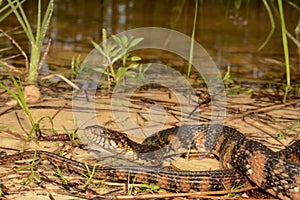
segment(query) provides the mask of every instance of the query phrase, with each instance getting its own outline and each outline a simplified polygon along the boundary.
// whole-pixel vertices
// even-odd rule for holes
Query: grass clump
[[[41,54],[43,43],[50,21],[53,10],[54,0],[49,0],[48,5],[45,11],[43,18],[42,17],[42,1],[38,0],[37,21],[35,35],[32,27],[29,22],[28,18],[23,9],[22,6],[23,1],[15,0],[17,1],[7,0],[8,4],[12,10],[6,13],[13,12],[24,31],[29,41],[31,46],[30,61],[29,65],[28,82],[30,84],[35,84],[37,80],[38,76],[38,71],[41,67],[42,63],[44,59],[41,58]],[[3,15],[6,16],[7,14]]]
[[[32,126],[33,124],[34,126],[34,120],[32,116],[28,106],[25,100],[24,94],[23,94],[21,82],[20,81],[20,85],[11,72],[7,69],[8,72],[10,77],[11,78],[16,90],[16,93],[11,89],[7,86],[1,82],[0,83],[0,87],[1,87],[7,91],[17,102],[18,104],[25,113],[27,116]],[[4,64],[0,59],[0,64],[4,66],[5,66],[5,62]]]
[[[51,129],[54,134],[57,134],[56,130],[54,129],[54,125],[51,117],[49,116],[45,116],[41,118],[37,121],[35,121],[31,113],[28,105],[25,99],[23,91],[21,82],[16,80],[12,73],[7,69],[7,70],[12,81],[16,90],[16,92],[12,91],[14,90],[10,88],[6,85],[1,82],[0,81],[0,86],[10,94],[21,108],[28,118],[32,128],[31,129],[28,134],[26,139],[24,143],[23,150],[26,149],[26,146],[29,141],[34,133],[38,131],[39,131],[40,125],[43,120],[48,119],[51,125]],[[4,64],[0,59],[0,64],[4,65]]]
[[[22,170],[29,169],[31,172],[30,176],[23,180],[22,183],[22,184],[26,185],[31,183],[35,180],[37,180],[39,183],[41,180],[40,175],[35,172],[35,168],[41,161],[41,159],[36,160],[37,156],[37,154],[35,151],[33,158],[33,160],[26,165],[22,166],[17,166],[18,171],[19,170]]]
[[[287,36],[289,36],[299,48],[299,44],[298,40],[292,37],[287,30],[286,27],[284,15],[283,6],[282,0],[277,0],[277,3],[278,9],[276,8],[275,1],[271,1],[271,4],[273,8],[273,11],[272,10],[269,5],[267,0],[263,0],[263,3],[267,11],[271,25],[271,29],[266,39],[263,43],[259,48],[258,50],[260,50],[264,48],[271,38],[275,30],[275,23],[273,15],[274,11],[278,17],[278,13],[279,11],[279,16],[281,28],[282,43],[283,47],[284,57],[285,63],[286,79],[286,83],[284,87],[285,92],[284,93],[282,100],[283,104],[284,102],[285,104],[288,93],[291,91],[290,74],[290,69],[289,58],[290,60],[289,54]],[[287,1],[287,3],[298,10],[299,10],[299,7],[291,1]],[[297,26],[295,30],[296,35],[299,35],[300,25],[300,19]],[[298,30],[299,32],[296,31]]]
[[[91,182],[93,179],[95,173],[96,167],[97,166],[93,166],[93,168],[91,172],[90,168],[87,163],[83,163],[85,164],[85,169],[86,167],[87,174],[82,173],[82,174],[86,179],[87,177],[87,180],[84,185],[83,187],[87,187]]]

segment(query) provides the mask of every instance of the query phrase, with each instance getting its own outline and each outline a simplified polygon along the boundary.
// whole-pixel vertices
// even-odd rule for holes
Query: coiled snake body
[[[95,177],[104,179],[115,180],[133,180],[136,182],[150,182],[158,185],[163,188],[174,190],[184,191],[195,190],[199,191],[218,190],[226,189],[243,184],[246,176],[255,184],[269,193],[281,199],[287,199],[300,200],[300,166],[299,162],[300,144],[300,140],[282,151],[275,152],[258,142],[248,139],[241,133],[235,129],[225,126],[214,124],[204,124],[202,125],[186,125],[163,130],[146,138],[141,144],[139,144],[129,139],[125,134],[98,126],[90,126],[85,128],[84,132],[87,138],[93,142],[102,145],[112,144],[111,148],[121,147],[126,150],[131,150],[141,153],[149,152],[158,150],[168,146],[166,153],[175,149],[179,146],[192,147],[198,150],[204,148],[209,150],[217,156],[226,170],[204,171],[193,172],[189,171],[177,171],[161,169],[155,169],[139,167],[96,167],[95,172]],[[0,164],[22,159],[30,159],[34,155],[38,158],[46,159],[52,161],[57,165],[66,166],[70,169],[77,172],[87,172],[86,164],[72,160],[48,152],[40,151],[36,152],[25,152],[7,156],[0,158]],[[94,167],[89,166],[91,170]]]

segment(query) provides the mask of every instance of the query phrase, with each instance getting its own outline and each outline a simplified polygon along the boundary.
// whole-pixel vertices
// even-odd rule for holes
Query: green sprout
[[[35,166],[36,166],[41,162],[41,158],[37,160],[37,152],[35,152],[33,158],[31,162],[28,162],[28,164],[24,166],[16,166],[17,168],[17,170],[22,170],[29,169],[31,171],[31,175],[22,181],[22,184],[26,185],[32,183],[36,178],[39,182],[41,180],[39,175],[35,172]]]
[[[136,68],[140,65],[136,62],[141,60],[141,58],[137,56],[132,56],[129,52],[130,48],[134,47],[140,43],[144,38],[137,38],[125,36],[125,35],[118,37],[114,35],[111,36],[113,40],[111,43],[107,41],[106,31],[107,30],[103,29],[103,45],[101,46],[96,43],[93,40],[92,43],[96,49],[105,59],[105,63],[103,65],[107,70],[100,68],[93,68],[94,71],[102,73],[108,75],[108,82],[111,76],[113,83],[117,84],[130,69]],[[116,62],[120,60],[122,61],[122,65],[116,69]],[[127,61],[132,61],[128,66]]]
[[[142,185],[141,183],[139,190],[138,188],[137,192],[150,193],[162,192],[166,192],[166,190],[165,189],[161,189],[158,185],[153,184],[143,183]]]

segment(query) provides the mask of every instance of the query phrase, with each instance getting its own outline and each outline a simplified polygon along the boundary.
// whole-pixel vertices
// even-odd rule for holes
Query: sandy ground
[[[34,119],[37,121],[46,116],[53,120],[54,129],[59,133],[74,132],[76,128],[74,117],[82,117],[87,122],[82,124],[83,127],[95,122],[114,129],[120,129],[128,133],[134,139],[140,142],[145,135],[165,127],[183,124],[180,120],[180,106],[172,95],[166,95],[166,91],[158,90],[148,94],[144,92],[138,92],[129,99],[127,104],[114,104],[112,96],[99,93],[96,94],[95,103],[95,109],[89,110],[90,104],[80,104],[84,107],[79,111],[74,111],[72,104],[72,94],[66,92],[55,97],[44,96],[41,102],[29,106]],[[238,129],[248,137],[261,142],[276,150],[283,148],[293,140],[298,138],[300,129],[299,125],[300,113],[300,100],[290,100],[284,105],[275,100],[265,96],[254,99],[251,95],[241,94],[239,95],[228,95],[225,115],[225,124]],[[20,170],[12,165],[0,166],[0,177],[4,192],[9,192],[1,198],[14,199],[85,199],[89,197],[91,190],[101,194],[109,193],[115,195],[128,194],[128,190],[120,186],[110,186],[101,184],[96,187],[96,183],[91,184],[87,189],[82,188],[85,177],[71,173],[63,172],[69,183],[76,180],[82,183],[77,187],[83,190],[78,192],[72,187],[63,186],[60,179],[55,175],[56,171],[45,161],[35,169],[41,179],[37,178],[25,185],[21,183],[31,174],[30,170]],[[0,149],[10,154],[23,149],[31,127],[27,117],[18,106],[7,106],[6,104],[12,98],[4,92],[1,97],[0,118]],[[28,150],[44,150],[56,153],[61,152],[69,158],[90,163],[94,163],[98,161],[85,150],[80,147],[80,141],[70,142],[37,142],[34,134],[24,148]],[[216,159],[209,159],[204,160],[194,159],[187,161],[180,159],[172,165],[183,170],[199,170],[216,169],[220,165]],[[200,105],[200,109],[193,114],[194,118],[184,123],[205,122],[212,113],[213,105]],[[41,131],[47,135],[53,135],[50,121],[46,118],[40,124]],[[145,129],[142,135],[130,130],[135,128],[125,126],[133,122],[137,126]],[[113,185],[118,183],[108,183]],[[117,192],[112,192],[117,188]]]

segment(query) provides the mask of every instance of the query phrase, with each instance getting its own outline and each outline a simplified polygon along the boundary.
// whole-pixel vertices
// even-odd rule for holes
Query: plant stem
[[[46,32],[49,26],[50,20],[52,15],[53,9],[54,0],[49,0],[47,8],[42,19],[42,15],[41,13],[42,9],[41,7],[42,1],[38,0],[38,3],[36,33],[34,37],[33,32],[33,30],[30,25],[28,18],[25,13],[21,5],[20,0],[13,1],[11,0],[7,0],[18,21],[22,27],[31,45],[31,56],[29,68],[28,83],[31,84],[35,84],[37,80],[39,67],[42,64],[40,63],[41,51]]]
[[[269,41],[275,30],[275,24],[272,12],[270,7],[267,1],[268,0],[263,0],[264,5],[268,13],[270,22],[271,24],[271,29],[267,37],[263,43],[258,49],[258,51],[259,51],[265,47],[265,46]]]
[[[285,89],[285,93],[283,99],[283,103],[287,102],[286,101],[286,98],[288,93],[290,89],[290,72],[289,57],[288,42],[287,40],[286,29],[284,15],[283,11],[282,0],[278,0],[278,4],[280,15],[281,24],[282,36],[283,45],[285,61],[286,71],[286,84],[287,84]]]
[[[195,33],[197,18],[198,4],[198,0],[195,0],[195,8],[194,17],[193,24],[192,37],[190,49],[189,63],[188,66],[187,78],[190,78],[191,69],[192,65],[193,57],[195,37]]]
[[[32,47],[31,55],[30,60],[29,70],[28,79],[28,83],[30,84],[34,84],[36,82],[38,75],[38,69],[40,54],[40,48],[33,44]]]

